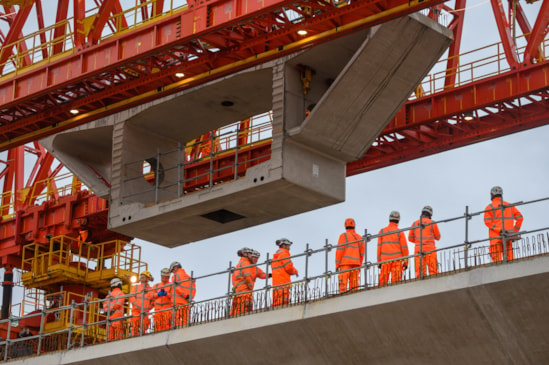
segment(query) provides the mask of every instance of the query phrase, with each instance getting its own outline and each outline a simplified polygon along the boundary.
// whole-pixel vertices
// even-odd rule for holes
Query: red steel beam
[[[483,79],[458,87],[442,91],[426,97],[407,102],[384,131],[391,132],[418,124],[425,124],[448,118],[465,112],[471,111],[530,94],[549,88],[549,60],[509,71],[500,75]]]
[[[448,120],[439,122],[436,126],[428,125],[423,127],[424,131],[417,130],[417,139],[406,138],[401,140],[396,136],[390,139],[388,135],[384,136],[384,142],[371,148],[361,160],[350,162],[347,166],[347,176],[351,176],[438,153],[499,137],[544,125],[549,124],[549,95],[536,95],[536,99],[530,100],[531,104],[523,105],[522,101],[517,100],[512,104],[508,102],[493,106],[494,109],[500,109],[496,112],[490,109],[486,110],[491,113],[467,123],[462,120]],[[421,132],[426,135],[420,136]]]
[[[501,0],[491,0],[492,9],[494,13],[496,22],[508,64],[513,68],[518,66],[519,62],[516,51],[516,47],[512,37],[510,24],[506,17],[504,8]]]
[[[10,21],[10,27],[8,33],[5,38],[3,45],[4,45],[0,50],[0,71],[2,70],[3,66],[9,58],[14,52],[16,47],[17,47],[21,50],[22,48],[18,45],[16,46],[15,43],[20,37],[23,27],[26,21],[31,10],[32,6],[28,5],[22,7],[17,13],[13,21]],[[22,45],[26,47],[24,43]],[[8,7],[3,7],[6,9]]]
[[[49,236],[65,235],[72,237],[77,237],[80,230],[89,230],[89,241],[96,243],[120,239],[129,242],[132,238],[107,230],[108,205],[106,201],[86,191],[82,191],[75,194],[48,201],[36,206],[30,206],[23,210],[18,210],[13,218],[0,220],[0,267],[11,265],[15,267],[21,267],[22,248],[26,243],[37,242],[43,244],[46,248],[49,243]]]
[[[424,98],[408,101],[379,137],[362,159],[349,163],[347,167],[347,175],[349,176],[455,148],[465,145],[535,127],[549,123],[549,61],[544,62],[513,70],[499,76],[485,79],[460,87],[444,91]],[[463,113],[474,111],[477,117],[471,122],[464,122]]]
[[[540,45],[549,30],[549,0],[544,0],[541,6],[540,11],[533,29],[531,36],[528,40],[527,46],[525,50],[524,57],[526,62],[534,62],[535,59],[542,61],[540,58],[539,51]]]

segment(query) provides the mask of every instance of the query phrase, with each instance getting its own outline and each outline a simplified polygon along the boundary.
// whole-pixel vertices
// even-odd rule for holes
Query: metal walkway
[[[245,316],[64,352],[54,353],[18,361],[13,364],[127,364],[294,364],[431,364],[443,362],[447,364],[549,364],[549,352],[545,346],[549,331],[549,256],[539,256],[502,265],[494,265],[394,286],[382,287],[249,316]]]

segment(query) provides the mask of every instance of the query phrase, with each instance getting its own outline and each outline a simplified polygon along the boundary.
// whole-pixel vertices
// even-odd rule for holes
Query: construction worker
[[[377,251],[377,262],[396,259],[400,257],[405,257],[409,255],[407,241],[404,232],[398,232],[399,230],[398,224],[400,220],[400,213],[397,211],[391,211],[389,217],[389,224],[379,231]],[[401,280],[402,271],[407,269],[408,265],[408,259],[393,261],[381,264],[379,266],[380,271],[379,276],[379,285],[386,285],[389,281],[389,276],[391,276],[391,280],[393,283]]]
[[[106,313],[109,320],[108,333],[108,341],[123,339],[124,325],[123,321],[124,313],[124,294],[121,289],[123,284],[122,280],[118,278],[113,278],[110,282],[111,291],[108,294],[103,304],[103,311]]]
[[[150,325],[149,313],[152,308],[152,301],[153,301],[151,288],[149,282],[155,280],[149,271],[140,272],[139,279],[140,283],[132,288],[131,292],[132,296],[129,297],[129,301],[132,306],[131,310],[132,316],[130,321],[133,336],[138,336],[146,333]]]
[[[311,113],[313,109],[316,105],[317,104],[309,104],[306,109],[305,113],[305,117],[308,117]]]
[[[436,250],[435,240],[440,240],[441,237],[439,229],[437,224],[431,220],[433,209],[431,206],[425,206],[422,210],[420,219],[416,220],[412,225],[412,229],[409,231],[408,240],[411,242],[415,243],[415,254],[432,251]],[[420,277],[420,265],[423,276],[426,276],[427,266],[429,269],[429,275],[438,274],[438,267],[437,252],[430,252],[423,256],[421,260],[420,256],[415,256],[415,269],[416,277]]]
[[[364,240],[362,238],[355,230],[355,221],[351,218],[347,218],[344,224],[346,231],[339,236],[338,245],[335,263],[336,271],[340,272],[338,276],[339,286],[339,292],[354,291],[358,290],[359,284],[359,276],[360,270],[359,268],[362,264],[364,258],[365,248]]]
[[[170,264],[169,270],[173,274],[171,282],[172,286],[171,290],[172,299],[175,305],[176,314],[175,315],[175,321],[174,325],[178,327],[189,324],[189,304],[195,296],[196,290],[196,283],[184,270],[179,262],[175,261]]]
[[[484,214],[484,224],[488,227],[489,231],[490,244],[489,251],[493,262],[498,262],[503,260],[503,246],[502,235],[508,235],[514,233],[519,232],[523,221],[523,217],[520,211],[514,206],[509,206],[509,203],[502,199],[503,189],[498,186],[491,187],[491,204],[486,206]],[[508,260],[513,260],[514,258],[512,247],[513,239],[506,239],[507,257]]]
[[[154,302],[154,325],[155,331],[162,331],[171,328],[172,312],[170,309],[173,305],[172,294],[171,296],[170,271],[167,267],[161,270],[161,281],[152,286],[152,298]]]
[[[252,292],[254,288],[256,278],[258,277],[262,279],[266,278],[266,273],[256,266],[251,266],[256,264],[260,256],[259,252],[246,247],[245,247],[237,251],[237,255],[241,257],[232,275],[233,292],[236,293],[232,303],[231,315],[242,314],[253,310],[253,299]]]
[[[291,275],[298,275],[298,271],[295,268],[290,258],[289,248],[293,243],[286,238],[282,238],[276,241],[276,244],[279,248],[273,256],[273,260],[271,264],[272,271],[273,297],[273,301],[272,306],[288,305],[290,302],[290,285],[283,285],[291,283]]]

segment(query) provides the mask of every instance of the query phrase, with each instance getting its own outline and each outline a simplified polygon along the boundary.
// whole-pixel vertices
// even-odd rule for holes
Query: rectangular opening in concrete
[[[230,211],[225,209],[222,209],[201,215],[203,217],[223,224],[234,221],[240,219],[245,218],[244,216]]]

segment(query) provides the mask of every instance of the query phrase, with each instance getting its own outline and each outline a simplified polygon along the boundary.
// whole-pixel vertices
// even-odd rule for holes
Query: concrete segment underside
[[[18,363],[27,364],[94,364],[111,365],[168,364],[403,364],[549,364],[549,349],[547,345],[549,330],[549,256],[504,265],[490,266],[456,274],[366,291],[288,308],[280,309],[112,343],[29,359]]]
[[[345,171],[347,162],[361,157],[451,43],[453,33],[436,22],[420,14],[412,14],[264,64],[259,65],[191,89],[181,91],[140,105],[95,122],[94,127],[84,126],[41,141],[48,149],[89,187],[110,202],[108,229],[130,236],[172,247],[212,237],[335,204],[345,200]],[[202,134],[268,111],[272,111],[271,153],[253,167],[249,167],[236,178],[238,171],[247,163],[235,158],[230,165],[217,166],[215,156],[208,157],[200,173],[201,187],[190,186],[197,173],[185,167],[196,162],[187,160],[180,148]],[[143,162],[148,163],[159,178],[154,185],[143,173]],[[302,69],[313,68],[309,91],[305,92]],[[231,172],[231,178],[224,176],[220,182],[214,180],[221,169]],[[305,117],[306,106],[312,103],[317,105],[309,117]],[[223,152],[234,153],[233,147],[226,146]]]
[[[302,143],[346,161],[352,161],[360,159],[410,96],[453,40],[451,31],[421,14],[412,14],[371,29],[370,34],[319,100],[308,118],[304,119],[300,126],[289,130],[289,136]],[[288,113],[295,113],[295,109],[289,108]],[[293,95],[287,95],[287,99],[291,101]],[[299,63],[299,55],[294,62]]]

